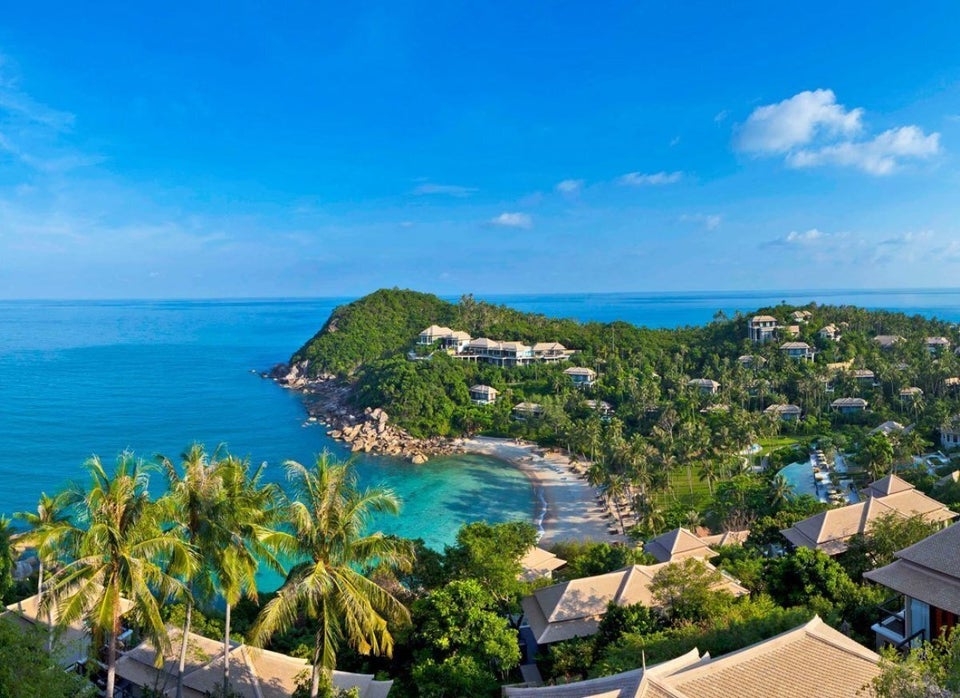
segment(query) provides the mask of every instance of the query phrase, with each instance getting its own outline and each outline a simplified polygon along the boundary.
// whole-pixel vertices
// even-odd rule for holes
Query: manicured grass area
[[[662,507],[670,506],[678,500],[695,509],[711,496],[706,481],[698,479],[697,469],[695,466],[692,481],[693,491],[691,495],[686,468],[678,468],[672,471],[669,476],[670,488],[670,493],[656,493],[655,498],[658,505]]]
[[[798,438],[783,436],[778,437],[758,440],[761,447],[760,456],[765,456],[774,451],[799,443]]]

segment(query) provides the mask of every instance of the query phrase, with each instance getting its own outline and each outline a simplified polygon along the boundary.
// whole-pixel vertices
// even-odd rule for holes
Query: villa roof
[[[879,584],[942,609],[960,614],[960,557],[956,554],[960,546],[960,526],[952,525],[896,553],[894,562],[884,567],[864,573],[864,577]]]
[[[570,376],[582,376],[595,377],[597,373],[592,369],[584,367],[571,367],[564,370],[563,373]]]
[[[487,349],[499,349],[501,345],[498,341],[487,338],[479,338],[469,341],[468,347],[472,348]]]
[[[829,555],[836,555],[846,550],[853,535],[869,533],[872,522],[880,516],[891,514],[907,517],[919,515],[929,522],[944,522],[958,516],[944,505],[910,486],[906,489],[902,489],[900,477],[886,483],[883,479],[872,484],[871,489],[865,490],[866,498],[860,502],[818,513],[780,532],[795,546],[821,550]],[[893,490],[890,494],[871,496],[871,492],[878,492],[885,488]]]
[[[853,377],[859,379],[864,378],[868,378],[872,379],[875,378],[875,372],[869,369],[856,369],[852,371]]]
[[[949,387],[953,387],[960,386],[960,377],[949,377],[944,379],[944,385]]]
[[[921,388],[914,386],[909,387],[905,387],[899,391],[900,396],[908,396],[923,395],[923,391]]]
[[[490,386],[479,384],[472,386],[468,389],[470,393],[479,393],[484,394],[489,396],[498,394],[498,391],[494,388]]]
[[[447,337],[463,341],[469,341],[471,338],[470,334],[464,331],[460,330],[453,330],[448,333]]]
[[[899,342],[904,341],[904,337],[897,335],[878,335],[873,338],[882,348],[889,348]]]
[[[600,401],[589,399],[584,401],[584,403],[589,409],[594,410],[598,410],[598,409],[602,412],[611,412],[613,408],[608,402],[601,400]]]
[[[664,695],[679,698],[765,698],[772,695],[787,698],[845,698],[857,694],[879,674],[879,655],[824,623],[818,616],[808,623],[738,651],[716,658],[707,658],[691,668],[674,673],[663,680]]]
[[[772,414],[782,415],[786,414],[791,415],[798,415],[802,413],[800,406],[789,404],[770,404],[764,411],[765,413]]]
[[[926,337],[925,342],[928,346],[950,346],[950,340],[945,337],[939,336],[932,336],[930,337]]]
[[[810,349],[810,345],[805,342],[783,342],[780,347],[781,350],[799,349]]]
[[[652,555],[660,563],[680,560],[692,557],[702,558],[716,555],[709,545],[685,528],[680,527],[649,540],[643,546],[643,551]]]
[[[755,363],[762,365],[762,364],[766,363],[766,359],[764,357],[756,355],[742,355],[738,357],[738,362],[744,365],[751,365]]]
[[[869,484],[862,492],[864,496],[883,497],[892,494],[915,489],[913,485],[905,480],[894,474],[890,474]]]
[[[839,331],[836,325],[832,324],[828,324],[821,328],[818,332],[821,334],[834,334]]]
[[[531,581],[549,576],[555,570],[566,565],[566,561],[551,552],[537,546],[532,546],[520,561],[522,571],[519,579],[526,581]]]
[[[658,571],[671,563],[667,562],[649,566],[633,565],[608,573],[579,579],[538,589],[533,594],[523,598],[522,607],[538,644],[546,644],[576,637],[594,635],[609,603],[628,605],[640,603],[651,607],[655,602],[649,586]],[[736,596],[750,593],[730,576],[722,573],[723,577],[717,588],[723,589]],[[708,563],[704,563],[709,570],[716,569]]]
[[[542,411],[542,406],[538,403],[526,402],[517,403],[513,408],[514,411],[525,412],[533,412]]]
[[[536,687],[504,687],[504,695],[508,698],[538,697],[567,698],[765,698],[772,696],[787,698],[846,698],[860,693],[880,672],[877,654],[834,629],[815,616],[812,620],[793,629],[735,652],[715,658],[705,653],[702,657],[696,649],[668,662],[596,679],[557,686]]]
[[[772,322],[777,322],[777,319],[775,317],[768,315],[756,315],[751,318],[751,323]]]
[[[231,643],[229,652],[232,688],[243,698],[285,698],[295,692],[298,676],[311,667],[307,661],[274,652]],[[146,642],[123,654],[117,661],[117,674],[139,686],[159,686],[166,696],[176,695],[177,660],[183,631],[170,627],[171,652],[165,657],[164,663],[158,670],[154,664],[156,650],[153,644]],[[223,681],[223,643],[189,632],[184,678],[185,698],[202,698]],[[361,698],[386,698],[393,681],[375,681],[372,675],[333,671],[332,684],[343,691],[357,686]]]
[[[857,397],[846,397],[842,398],[839,398],[831,402],[831,408],[856,407],[866,408],[869,403],[865,399]]]
[[[749,529],[737,531],[728,531],[717,534],[705,535],[698,536],[702,541],[709,545],[718,547],[743,544],[748,538],[750,533]]]
[[[566,351],[566,347],[558,342],[538,342],[533,345],[533,350],[538,353],[549,351],[559,351],[561,352]]]
[[[447,335],[453,332],[450,328],[442,326],[435,325],[431,325],[420,333],[422,335],[427,335],[436,336]]]
[[[700,378],[695,378],[688,381],[688,386],[707,387],[716,388],[720,386],[720,383],[712,379]]]
[[[504,341],[499,343],[500,349],[505,350],[512,350],[516,351],[529,350],[532,348],[531,347],[520,342],[516,341]]]

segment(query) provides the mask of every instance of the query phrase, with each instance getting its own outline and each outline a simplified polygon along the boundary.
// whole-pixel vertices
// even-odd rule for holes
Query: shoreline
[[[349,388],[344,382],[332,376],[309,379],[306,361],[295,365],[280,364],[262,376],[302,395],[309,421],[318,421],[328,427],[327,436],[348,443],[352,451],[405,458],[416,464],[428,461],[428,457],[473,454],[493,457],[508,463],[525,475],[532,485],[539,504],[533,516],[543,545],[563,540],[589,540],[625,544],[629,538],[620,532],[618,522],[599,495],[573,467],[569,455],[557,450],[545,449],[534,443],[496,437],[474,437],[418,439],[387,423],[389,416],[380,409],[354,414],[347,403]]]
[[[534,443],[495,437],[463,437],[452,442],[459,452],[493,457],[508,463],[515,467],[529,479],[541,504],[533,519],[542,533],[538,544],[542,546],[565,540],[582,541],[588,540],[615,543],[627,543],[629,538],[613,530],[619,528],[616,521],[608,517],[606,506],[598,501],[599,493],[572,469],[569,456],[560,451],[544,449]]]

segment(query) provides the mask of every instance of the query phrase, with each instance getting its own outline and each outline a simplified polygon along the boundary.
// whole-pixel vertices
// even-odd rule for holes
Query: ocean
[[[323,426],[306,424],[301,397],[256,374],[287,358],[322,326],[333,308],[349,298],[206,301],[4,301],[0,308],[0,513],[33,509],[41,490],[51,494],[70,480],[86,481],[82,463],[93,453],[108,461],[126,448],[147,459],[161,453],[175,459],[190,443],[199,442],[211,449],[224,442],[232,453],[268,463],[268,477],[280,480],[285,459],[308,463],[323,449],[345,457],[346,449],[326,436]],[[478,456],[439,458],[419,467],[391,458],[364,456],[356,462],[361,482],[392,487],[405,503],[401,515],[375,522],[386,531],[408,537],[421,537],[435,549],[451,542],[461,523],[482,519],[492,521],[534,517],[538,505],[528,480],[514,468],[495,459]],[[520,309],[582,320],[620,320],[663,328],[708,322],[718,309],[730,314],[780,302],[848,303],[960,321],[960,290],[943,291],[872,291],[664,294],[476,295]]]

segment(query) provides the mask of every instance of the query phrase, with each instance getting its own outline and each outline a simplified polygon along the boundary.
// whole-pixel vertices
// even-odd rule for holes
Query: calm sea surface
[[[174,457],[195,440],[211,448],[224,441],[233,453],[268,462],[269,477],[282,478],[281,462],[289,458],[309,463],[324,448],[345,456],[344,448],[327,438],[321,426],[304,426],[304,411],[299,396],[253,374],[285,359],[319,329],[335,306],[351,299],[216,301],[0,302],[0,513],[33,508],[40,491],[53,492],[69,480],[86,478],[80,464],[93,453],[108,460],[127,447],[147,458],[159,453]],[[481,519],[492,521],[532,517],[537,506],[530,485],[518,471],[496,460],[482,457],[439,458],[419,467],[389,458],[364,457],[357,464],[363,482],[391,486],[405,501],[402,515],[378,522],[385,530],[409,537],[422,537],[435,548],[450,542],[461,523]],[[719,308],[730,314],[780,302],[850,303],[960,321],[960,291],[838,292],[829,293],[601,294],[482,297],[523,310],[582,320],[618,320],[663,327],[707,322]]]

